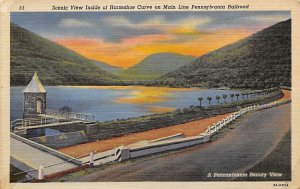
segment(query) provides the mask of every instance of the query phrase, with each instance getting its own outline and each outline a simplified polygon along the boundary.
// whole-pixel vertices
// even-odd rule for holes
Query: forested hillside
[[[110,85],[117,77],[103,70],[92,61],[56,43],[46,39],[12,23],[11,24],[11,57],[10,61],[11,71],[11,85],[27,85],[33,75],[34,71],[37,71],[39,76],[45,85],[50,85],[104,85]]]
[[[191,63],[165,75],[155,81],[153,85],[180,87],[190,87],[195,86],[211,88],[212,87],[248,88],[268,88],[278,86],[291,86],[291,20],[287,20],[276,24],[257,33],[245,39],[224,47],[200,57]]]

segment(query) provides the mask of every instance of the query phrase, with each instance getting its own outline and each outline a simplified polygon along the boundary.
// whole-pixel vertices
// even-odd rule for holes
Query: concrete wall
[[[165,137],[160,138],[153,140],[149,141],[149,143],[153,143],[163,141],[171,140],[180,138],[184,138],[185,136],[181,133],[179,133],[177,134]]]
[[[54,129],[59,130],[61,132],[65,133],[78,131],[85,130],[86,126],[84,123],[69,123],[71,124],[61,126],[53,127],[51,128]]]
[[[157,141],[151,141],[153,142],[148,141],[142,144],[138,145],[120,146],[114,149],[99,153],[93,154],[94,165],[99,165],[108,163],[116,161],[123,161],[129,159],[148,155],[173,150],[190,147],[196,145],[203,143],[208,142],[211,136],[207,134],[202,134],[198,136],[183,138],[171,138],[174,137],[181,137],[181,134],[180,134],[170,136],[169,140]],[[79,159],[84,163],[88,163],[91,157],[87,156]]]
[[[156,142],[150,143],[146,143],[145,145],[141,145],[138,147],[134,147],[130,148],[122,146],[122,147],[117,148],[116,155],[116,160],[121,161],[128,159],[133,158],[144,156],[157,153],[173,150],[190,147],[196,145],[207,142],[209,141],[210,137],[208,134],[204,134],[206,135],[195,136],[193,137],[181,138],[170,140]]]
[[[63,133],[58,135],[50,136],[44,136],[31,138],[30,140],[34,141],[43,145],[47,146],[51,148],[57,149],[69,146],[72,146],[77,144],[82,143],[88,142],[88,138],[84,131],[77,131],[75,132]]]
[[[172,150],[189,147],[199,144],[207,142],[209,140],[205,140],[205,137],[200,136],[196,137],[182,139],[179,139],[166,142],[162,142],[158,144],[148,145],[143,147],[132,149],[130,149],[130,158],[134,158],[143,156],[167,151]]]

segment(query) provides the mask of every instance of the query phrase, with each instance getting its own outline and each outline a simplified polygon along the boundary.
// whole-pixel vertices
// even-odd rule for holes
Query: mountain
[[[94,64],[103,70],[104,70],[112,74],[116,75],[120,73],[120,72],[124,70],[123,68],[110,65],[103,62],[97,61],[93,61]]]
[[[27,85],[33,75],[34,71],[38,72],[39,76],[45,85],[110,85],[117,77],[103,70],[93,62],[96,62],[88,59],[54,42],[33,33],[11,22],[10,30],[11,36],[11,65],[11,85]]]
[[[198,58],[194,61],[174,71],[167,73],[155,81],[155,85],[179,87],[190,87],[194,86],[210,88],[215,87],[246,88],[267,88],[277,86],[291,86],[291,20],[287,20],[276,24],[235,43],[224,47],[202,56]]]
[[[164,74],[177,69],[186,64],[189,63],[195,59],[195,57],[184,55],[177,54],[173,53],[156,53],[158,54],[153,54],[149,56],[144,59],[139,63],[119,73],[119,75],[122,79],[129,80],[150,80],[158,78]]]

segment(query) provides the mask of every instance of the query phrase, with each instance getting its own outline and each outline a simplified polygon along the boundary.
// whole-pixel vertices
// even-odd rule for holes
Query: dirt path
[[[289,99],[291,99],[291,91],[287,90],[282,90],[282,91],[284,94],[284,96],[279,100],[278,101]]]
[[[191,122],[163,128],[151,130],[139,133],[135,133],[123,136],[110,139],[93,142],[82,144],[77,145],[60,149],[59,151],[74,157],[79,157],[84,155],[88,155],[92,151],[100,152],[104,151],[109,150],[122,145],[126,145],[138,142],[144,140],[153,140],[159,138],[168,136],[180,133],[183,133],[186,137],[198,135],[206,130],[208,126],[211,126],[212,124],[221,120],[230,114],[223,114],[225,115],[220,115],[210,118],[203,119],[196,121]],[[287,99],[291,97],[290,91],[286,90],[283,90],[284,96],[279,100]]]
[[[230,114],[225,114],[209,118],[200,120],[168,127],[157,129],[147,131],[138,133],[135,133],[123,136],[110,139],[93,142],[82,144],[77,145],[60,149],[59,151],[72,156],[75,157],[81,156],[90,153],[91,150],[99,152],[109,150],[122,145],[126,145],[138,142],[144,140],[153,140],[159,138],[168,136],[180,133],[182,133],[186,136],[193,136],[201,133],[205,131],[207,127],[229,115]]]

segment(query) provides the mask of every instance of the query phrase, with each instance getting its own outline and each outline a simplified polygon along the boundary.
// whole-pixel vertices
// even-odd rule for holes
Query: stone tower
[[[39,78],[38,77],[37,73],[35,72],[33,77],[29,84],[28,85],[24,90],[23,92],[24,94],[24,105],[23,118],[26,118],[35,117],[39,114],[44,114],[46,110],[46,96],[47,92],[44,87]]]

